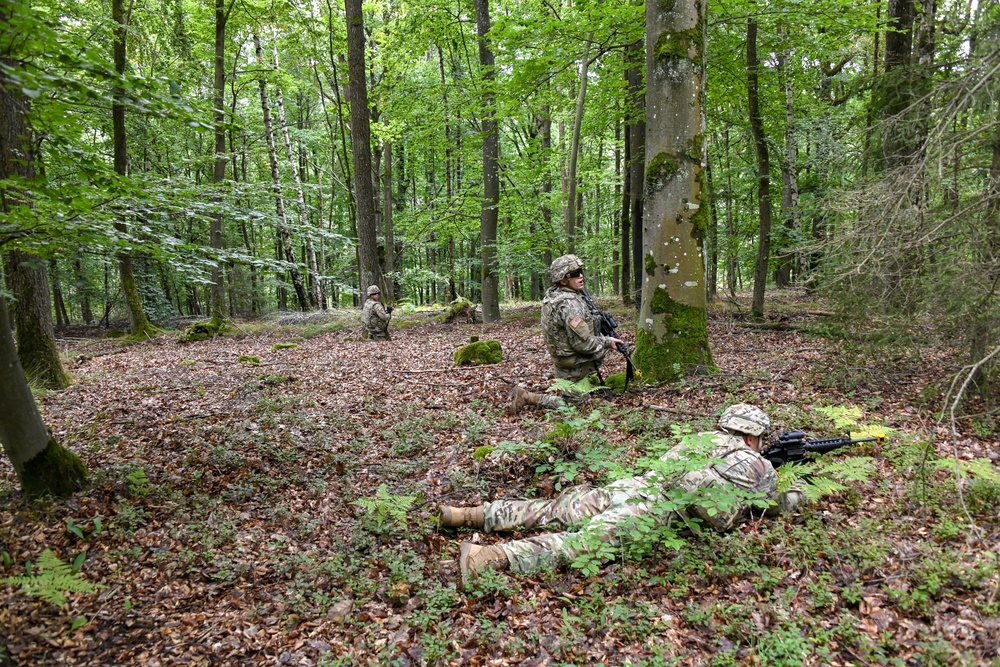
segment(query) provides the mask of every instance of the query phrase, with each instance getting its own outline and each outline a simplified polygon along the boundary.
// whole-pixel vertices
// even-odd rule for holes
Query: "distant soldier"
[[[705,468],[671,475],[652,470],[641,476],[619,480],[603,488],[585,486],[571,487],[552,500],[503,500],[469,508],[439,506],[440,522],[443,527],[472,527],[491,532],[538,528],[552,523],[564,527],[592,518],[581,533],[556,532],[488,546],[463,543],[460,548],[460,567],[463,589],[485,568],[513,570],[516,574],[529,574],[596,551],[603,542],[627,538],[629,521],[651,514],[657,503],[668,499],[668,491],[674,489],[696,496],[687,508],[665,513],[655,518],[660,526],[697,518],[718,531],[728,531],[744,519],[751,508],[746,500],[720,504],[711,501],[712,487],[755,493],[772,502],[769,512],[791,511],[805,499],[798,488],[778,494],[776,473],[770,462],[758,453],[770,428],[769,416],[757,407],[746,404],[736,404],[726,409],[718,421],[719,430],[688,437],[703,444],[704,452],[687,443],[675,446],[660,458],[666,462],[688,459],[693,454],[704,455],[713,462]]]
[[[584,289],[584,264],[576,255],[568,254],[555,259],[550,266],[549,277],[552,285],[547,291],[543,300],[541,315],[541,325],[546,345],[554,363],[556,376],[576,383],[597,371],[608,351],[622,340],[613,337],[597,335],[598,325],[590,308],[581,294]],[[563,405],[563,400],[558,396],[530,392],[522,386],[516,386],[510,395],[508,413],[512,415],[528,405],[546,409],[554,409]]]
[[[366,290],[368,296],[362,310],[361,317],[364,337],[373,340],[391,340],[388,330],[388,326],[393,308],[392,304],[384,307],[380,302],[380,287],[373,285]]]

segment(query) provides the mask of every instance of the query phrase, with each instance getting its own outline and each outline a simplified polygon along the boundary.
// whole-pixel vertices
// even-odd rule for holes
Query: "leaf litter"
[[[608,563],[592,578],[570,569],[523,579],[501,574],[475,595],[456,592],[457,556],[461,540],[493,541],[501,537],[438,530],[433,519],[435,504],[477,504],[497,497],[551,496],[562,482],[524,456],[476,457],[474,452],[539,441],[553,428],[552,414],[505,415],[506,396],[515,383],[542,390],[553,377],[533,308],[505,311],[501,323],[444,325],[414,317],[385,344],[359,340],[356,326],[306,337],[294,326],[182,345],[168,335],[137,346],[81,337],[66,344],[76,384],[41,401],[43,416],[56,438],[85,459],[92,486],[64,501],[23,504],[7,460],[0,468],[0,578],[18,576],[48,548],[67,563],[85,554],[80,572],[100,592],[68,595],[62,608],[38,600],[11,586],[0,587],[0,665],[231,665],[882,664],[996,664],[1000,642],[997,620],[997,511],[978,509],[976,540],[946,493],[947,511],[918,496],[948,482],[948,472],[936,468],[921,488],[915,460],[876,451],[873,479],[788,517],[751,521],[730,536],[691,538],[689,549]],[[600,406],[604,438],[634,460],[652,437],[669,437],[671,423],[707,428],[726,402],[747,401],[767,405],[778,428],[830,428],[816,406],[862,407],[867,422],[892,427],[895,441],[931,441],[939,455],[996,459],[995,431],[948,442],[934,430],[928,395],[956,366],[957,351],[926,346],[916,354],[851,355],[840,341],[807,333],[817,318],[793,303],[774,329],[749,328],[739,317],[718,308],[708,322],[718,373],[626,394]],[[455,368],[453,352],[473,335],[500,340],[505,358],[499,365]],[[412,498],[402,523],[390,510],[377,522],[373,501]],[[804,553],[803,541],[821,532],[832,541]],[[599,474],[582,467],[573,482],[600,483]],[[605,373],[625,370],[619,355],[605,362]]]

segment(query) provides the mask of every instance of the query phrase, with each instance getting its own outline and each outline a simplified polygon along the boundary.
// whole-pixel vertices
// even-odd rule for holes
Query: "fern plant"
[[[21,588],[23,593],[41,598],[57,606],[65,605],[65,593],[92,593],[103,586],[94,583],[82,577],[77,568],[63,562],[50,549],[46,549],[38,558],[34,568],[29,565],[27,575],[3,578],[0,582]],[[81,565],[83,560],[78,559]]]
[[[407,513],[415,501],[417,496],[392,495],[388,493],[386,484],[382,483],[378,488],[374,497],[363,497],[354,502],[361,508],[375,515],[377,526],[381,527],[387,518],[392,518],[399,527],[406,527]]]

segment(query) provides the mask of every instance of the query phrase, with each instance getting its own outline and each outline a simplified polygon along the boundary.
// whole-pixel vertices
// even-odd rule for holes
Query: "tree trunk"
[[[706,147],[703,138],[705,123],[704,51],[706,0],[683,0],[669,6],[665,3],[646,3],[646,69],[647,89],[645,154],[646,198],[643,220],[644,277],[634,362],[653,381],[665,381],[713,367],[708,341],[704,257],[704,238],[709,218]]]
[[[352,141],[352,154],[357,226],[359,271],[359,289],[363,292],[368,286],[375,285],[384,290],[382,271],[379,263],[374,198],[370,130],[370,116],[368,102],[365,59],[365,34],[361,0],[345,0],[347,30],[349,97],[351,113],[350,122]]]
[[[0,296],[0,407],[0,442],[16,473],[25,496],[32,497],[44,494],[66,496],[81,488],[86,481],[87,472],[81,460],[63,447],[49,434],[36,405],[13,343],[5,300]]]
[[[800,274],[798,254],[792,248],[796,234],[800,227],[798,208],[799,197],[797,171],[797,149],[794,114],[792,75],[788,70],[788,56],[783,53],[778,56],[778,68],[784,74],[785,114],[786,123],[785,132],[786,146],[785,159],[782,163],[783,186],[781,204],[781,211],[784,229],[782,246],[778,251],[778,264],[774,273],[776,287],[787,287],[791,284],[793,270]]]
[[[143,309],[136,285],[130,254],[126,251],[119,251],[118,256],[120,281],[129,316],[131,333],[136,336],[155,334],[155,329],[150,323]],[[112,116],[113,144],[114,150],[113,160],[115,172],[123,178],[127,176],[127,143],[125,121],[124,89],[116,85],[113,91]],[[124,11],[123,0],[112,0],[112,19],[115,24],[115,36],[113,44],[113,54],[115,69],[120,76],[124,75],[126,67],[126,48],[129,17]],[[124,235],[128,232],[125,218],[127,211],[123,209],[118,213],[119,219],[114,224],[115,228]]]
[[[759,241],[756,258],[751,314],[758,318],[763,317],[765,292],[770,254],[770,235],[772,220],[772,208],[770,196],[770,172],[769,157],[759,104],[758,83],[758,73],[759,65],[756,48],[757,36],[757,24],[754,18],[748,19],[747,40],[748,110],[750,126],[757,158],[757,187],[759,218]]]
[[[315,250],[310,235],[310,226],[303,188],[295,155],[291,143],[283,101],[283,93],[279,77],[279,82],[276,86],[276,100],[278,109],[279,121],[288,162],[291,170],[296,191],[299,215],[300,233],[305,240],[307,264],[312,277],[311,288],[308,294],[310,306],[317,309],[322,301],[321,288]],[[274,69],[276,73],[280,72],[277,46],[276,41],[272,43]]]
[[[57,261],[51,258],[48,262],[52,288],[52,297],[56,318],[56,329],[61,330],[70,325],[70,319],[65,305]]]
[[[483,319],[486,324],[500,319],[496,248],[499,198],[499,142],[493,86],[495,78],[495,58],[488,42],[488,33],[490,29],[489,0],[475,0],[480,65],[483,82],[483,109],[484,117],[482,123],[483,145],[483,192],[480,235],[481,251],[481,280]]]
[[[394,290],[394,281],[391,277],[395,270],[395,247],[393,221],[392,155],[392,142],[387,138],[384,144],[384,185],[383,190],[384,202],[383,206],[384,210],[383,214],[385,237],[385,272],[387,276],[385,288],[386,292],[385,298],[388,303],[393,303],[395,299]]]
[[[575,245],[577,225],[577,204],[576,200],[577,192],[577,166],[587,84],[587,79],[590,61],[589,53],[593,39],[594,33],[591,29],[586,39],[579,69],[579,87],[572,132],[569,160],[568,179],[569,188],[567,202],[566,228],[567,244],[570,253],[575,252]]]
[[[631,193],[631,175],[630,171],[631,155],[630,141],[631,127],[627,122],[624,126],[623,149],[623,162],[620,218],[621,222],[620,238],[621,276],[620,291],[624,305],[631,305],[634,299],[631,287],[632,268],[631,255],[631,211],[630,207]]]
[[[307,312],[309,308],[309,303],[300,274],[299,274],[291,240],[287,227],[287,220],[284,205],[277,154],[273,131],[265,79],[262,72],[258,79],[268,152],[272,178],[272,185],[278,219],[278,238],[279,260],[284,255],[300,307],[303,312]],[[263,69],[264,63],[262,50],[259,37],[255,32],[253,38],[258,65]]]
[[[224,97],[225,87],[225,46],[226,26],[232,6],[227,11],[224,0],[216,0],[215,5],[214,93],[213,118],[215,145],[213,181],[218,189],[225,179],[226,161]],[[218,258],[212,266],[212,320],[217,323],[226,319],[227,315],[225,300],[225,284]],[[223,213],[217,210],[210,218],[210,245],[218,254],[223,248]],[[216,194],[216,205],[221,206],[221,196]],[[123,0],[113,0],[118,3]]]
[[[645,197],[644,180],[646,130],[645,109],[643,97],[643,80],[640,68],[643,42],[639,41],[628,47],[632,64],[628,71],[629,105],[629,117],[633,119],[629,131],[630,142],[629,185],[631,231],[632,239],[632,292],[633,300],[637,308],[641,306],[644,288],[643,273],[642,269],[644,244],[643,231],[644,201]],[[681,0],[688,3],[694,0]]]

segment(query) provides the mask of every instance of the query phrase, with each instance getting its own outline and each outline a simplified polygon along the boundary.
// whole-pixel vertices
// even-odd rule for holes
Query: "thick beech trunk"
[[[482,123],[483,145],[483,191],[480,234],[481,246],[481,280],[483,319],[485,323],[494,322],[500,319],[496,245],[499,199],[499,141],[493,85],[495,78],[495,58],[488,42],[488,33],[490,29],[489,0],[475,0],[480,65],[484,91],[482,100],[484,116]]]
[[[86,480],[86,469],[78,457],[64,448],[49,434],[36,405],[13,343],[5,300],[0,297],[0,407],[0,442],[15,471],[25,495],[31,497],[48,493],[57,496],[69,495],[83,486]]]
[[[645,190],[644,183],[645,179],[646,121],[644,114],[646,108],[643,98],[643,81],[641,68],[642,41],[633,44],[628,47],[632,65],[628,70],[629,107],[632,120],[629,135],[630,139],[629,186],[631,230],[632,240],[632,269],[633,275],[632,290],[633,300],[637,308],[641,305],[643,294],[643,251],[644,247],[643,224]],[[692,0],[682,0],[688,2]]]
[[[706,147],[703,139],[705,124],[705,96],[704,61],[706,0],[680,0],[676,3],[647,3],[645,186],[646,192],[643,221],[643,281],[634,362],[653,381],[666,381],[713,367],[708,341],[704,256],[704,237],[709,218]]]

